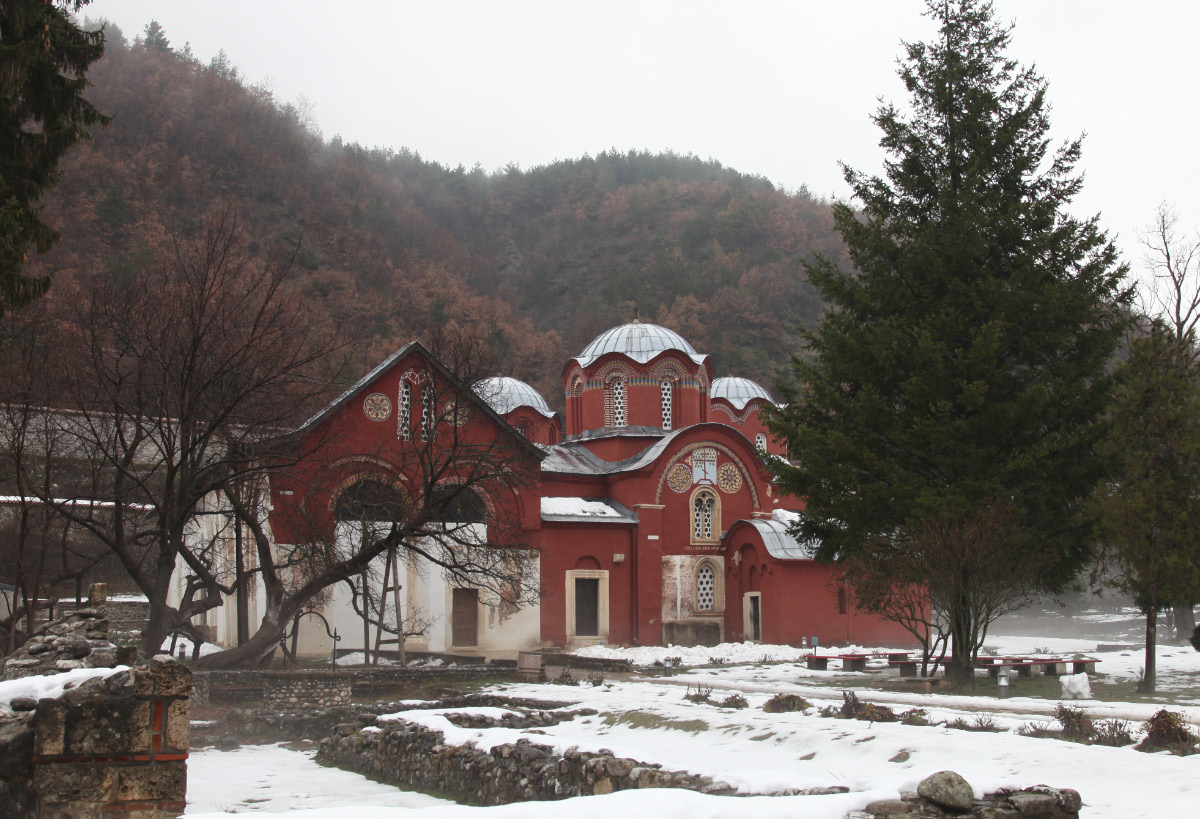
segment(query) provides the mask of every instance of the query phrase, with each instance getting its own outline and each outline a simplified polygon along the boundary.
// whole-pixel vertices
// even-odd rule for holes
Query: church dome
[[[554,416],[541,395],[529,384],[511,377],[493,377],[480,380],[475,386],[475,392],[498,414],[505,415],[522,406],[530,407],[548,417]]]
[[[608,330],[596,337],[575,359],[581,367],[586,367],[607,353],[620,353],[643,365],[664,351],[672,350],[684,353],[697,363],[701,363],[706,357],[696,353],[694,348],[679,334],[662,326],[634,321]]]
[[[711,399],[722,398],[730,402],[736,410],[740,411],[746,407],[749,402],[755,399],[761,399],[771,403],[771,398],[764,388],[755,382],[741,377],[722,377],[715,379],[712,383],[710,393]]]

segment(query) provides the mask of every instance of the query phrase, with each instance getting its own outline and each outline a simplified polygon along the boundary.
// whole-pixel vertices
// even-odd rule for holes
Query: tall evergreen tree
[[[940,22],[938,38],[908,45],[899,73],[910,95],[910,112],[883,104],[874,116],[886,151],[885,178],[843,169],[862,211],[837,203],[834,218],[856,269],[848,271],[820,258],[807,270],[829,307],[793,364],[798,389],[770,422],[774,433],[786,440],[798,463],[778,467],[785,489],[808,500],[795,534],[821,542],[820,557],[854,559],[868,543],[874,560],[886,559],[887,551],[915,548],[921,526],[958,520],[967,531],[983,509],[1002,505],[1023,534],[1011,548],[1036,548],[1043,568],[1039,584],[1050,589],[1067,581],[1088,555],[1090,539],[1081,506],[1104,468],[1093,447],[1103,436],[1102,418],[1112,386],[1104,370],[1121,332],[1129,292],[1122,285],[1125,268],[1095,218],[1080,221],[1065,210],[1082,185],[1073,168],[1081,152],[1079,139],[1050,151],[1045,80],[1004,55],[1012,28],[996,22],[990,2],[927,0],[927,15]],[[964,679],[989,623],[972,603],[980,583],[966,564],[943,574],[952,587],[941,590],[953,641],[952,673]]]
[[[1111,549],[1114,585],[1137,599],[1146,617],[1144,675],[1139,689],[1145,694],[1156,691],[1156,642],[1158,613],[1171,605],[1200,598],[1200,500],[1195,493],[1200,481],[1200,368],[1191,331],[1181,337],[1163,322],[1155,322],[1149,335],[1134,339],[1113,406],[1111,435],[1102,447],[1119,465],[1114,480],[1102,482],[1094,498],[1101,542]]]
[[[0,7],[0,315],[6,307],[23,304],[41,295],[50,284],[46,277],[29,277],[21,273],[29,248],[45,254],[58,240],[59,233],[41,220],[38,202],[43,192],[57,180],[59,159],[75,144],[88,136],[85,127],[108,122],[106,117],[83,98],[88,67],[103,54],[103,31],[85,32],[76,25],[70,14],[87,4],[88,0],[6,0]]]

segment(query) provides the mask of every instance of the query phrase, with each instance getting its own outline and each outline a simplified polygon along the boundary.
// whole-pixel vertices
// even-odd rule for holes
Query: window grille
[[[757,433],[755,441],[756,447],[761,453],[765,453],[767,450],[767,439],[764,433]]]
[[[627,416],[626,385],[623,379],[618,378],[611,381],[610,385],[612,400],[612,422],[611,426],[618,427],[622,427],[627,425]]]
[[[697,609],[701,611],[711,611],[715,609],[715,574],[711,566],[707,564],[701,567],[697,575]]]
[[[669,380],[665,379],[660,382],[662,417],[662,430],[669,431],[672,429],[673,407],[673,383]]]
[[[411,420],[412,384],[408,381],[403,381],[400,386],[398,400],[397,423],[397,432],[400,440],[411,440]]]
[[[709,541],[713,540],[716,497],[710,492],[705,492],[695,495],[693,502],[693,514],[692,529],[693,541]]]
[[[434,409],[433,405],[434,398],[432,385],[427,385],[422,391],[421,426],[421,441],[426,442],[431,441],[433,437]]]

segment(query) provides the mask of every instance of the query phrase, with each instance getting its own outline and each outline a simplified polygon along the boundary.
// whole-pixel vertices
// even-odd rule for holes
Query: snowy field
[[[1085,800],[1082,815],[1088,819],[1177,818],[1200,816],[1200,755],[1183,757],[1020,736],[1015,729],[1031,723],[1050,723],[1057,701],[1037,698],[909,694],[858,689],[861,700],[924,709],[935,724],[986,714],[1002,731],[994,733],[822,718],[819,707],[839,704],[846,684],[879,678],[879,674],[807,670],[798,650],[780,646],[730,644],[712,648],[586,649],[587,655],[623,657],[641,666],[675,656],[692,665],[723,658],[724,666],[681,669],[675,676],[571,687],[546,684],[513,684],[491,688],[512,696],[559,700],[599,711],[533,734],[514,729],[466,729],[453,726],[440,711],[407,711],[394,715],[443,730],[449,743],[473,742],[482,749],[523,737],[561,749],[601,750],[723,780],[749,797],[714,797],[676,790],[629,791],[556,803],[528,803],[495,808],[470,808],[380,785],[355,774],[320,767],[311,761],[312,751],[271,746],[193,753],[189,767],[189,816],[215,818],[255,811],[283,812],[306,819],[500,819],[506,817],[608,819],[616,812],[636,816],[837,819],[875,799],[894,798],[936,770],[953,769],[981,792],[1003,786],[1047,785],[1076,788]],[[1141,650],[1114,648],[1097,651],[1104,639],[1000,636],[988,640],[990,649],[1001,655],[1083,654],[1101,659],[1099,679],[1132,689],[1142,666]],[[1161,646],[1158,655],[1161,691],[1194,723],[1200,723],[1200,655],[1189,647]],[[1128,719],[1133,733],[1162,703],[1084,700],[1071,702],[1097,718]],[[766,714],[760,709],[770,695],[781,692],[802,694],[816,706],[806,714]],[[749,700],[749,708],[738,710],[683,700],[688,685],[713,686],[713,701],[737,691]],[[849,794],[778,797],[756,795],[786,788],[848,786]]]

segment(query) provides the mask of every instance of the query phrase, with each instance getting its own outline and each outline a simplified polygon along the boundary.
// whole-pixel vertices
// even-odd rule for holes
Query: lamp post
[[[1007,699],[1010,695],[1010,670],[1006,668],[1002,668],[997,671],[998,687],[998,699]]]

